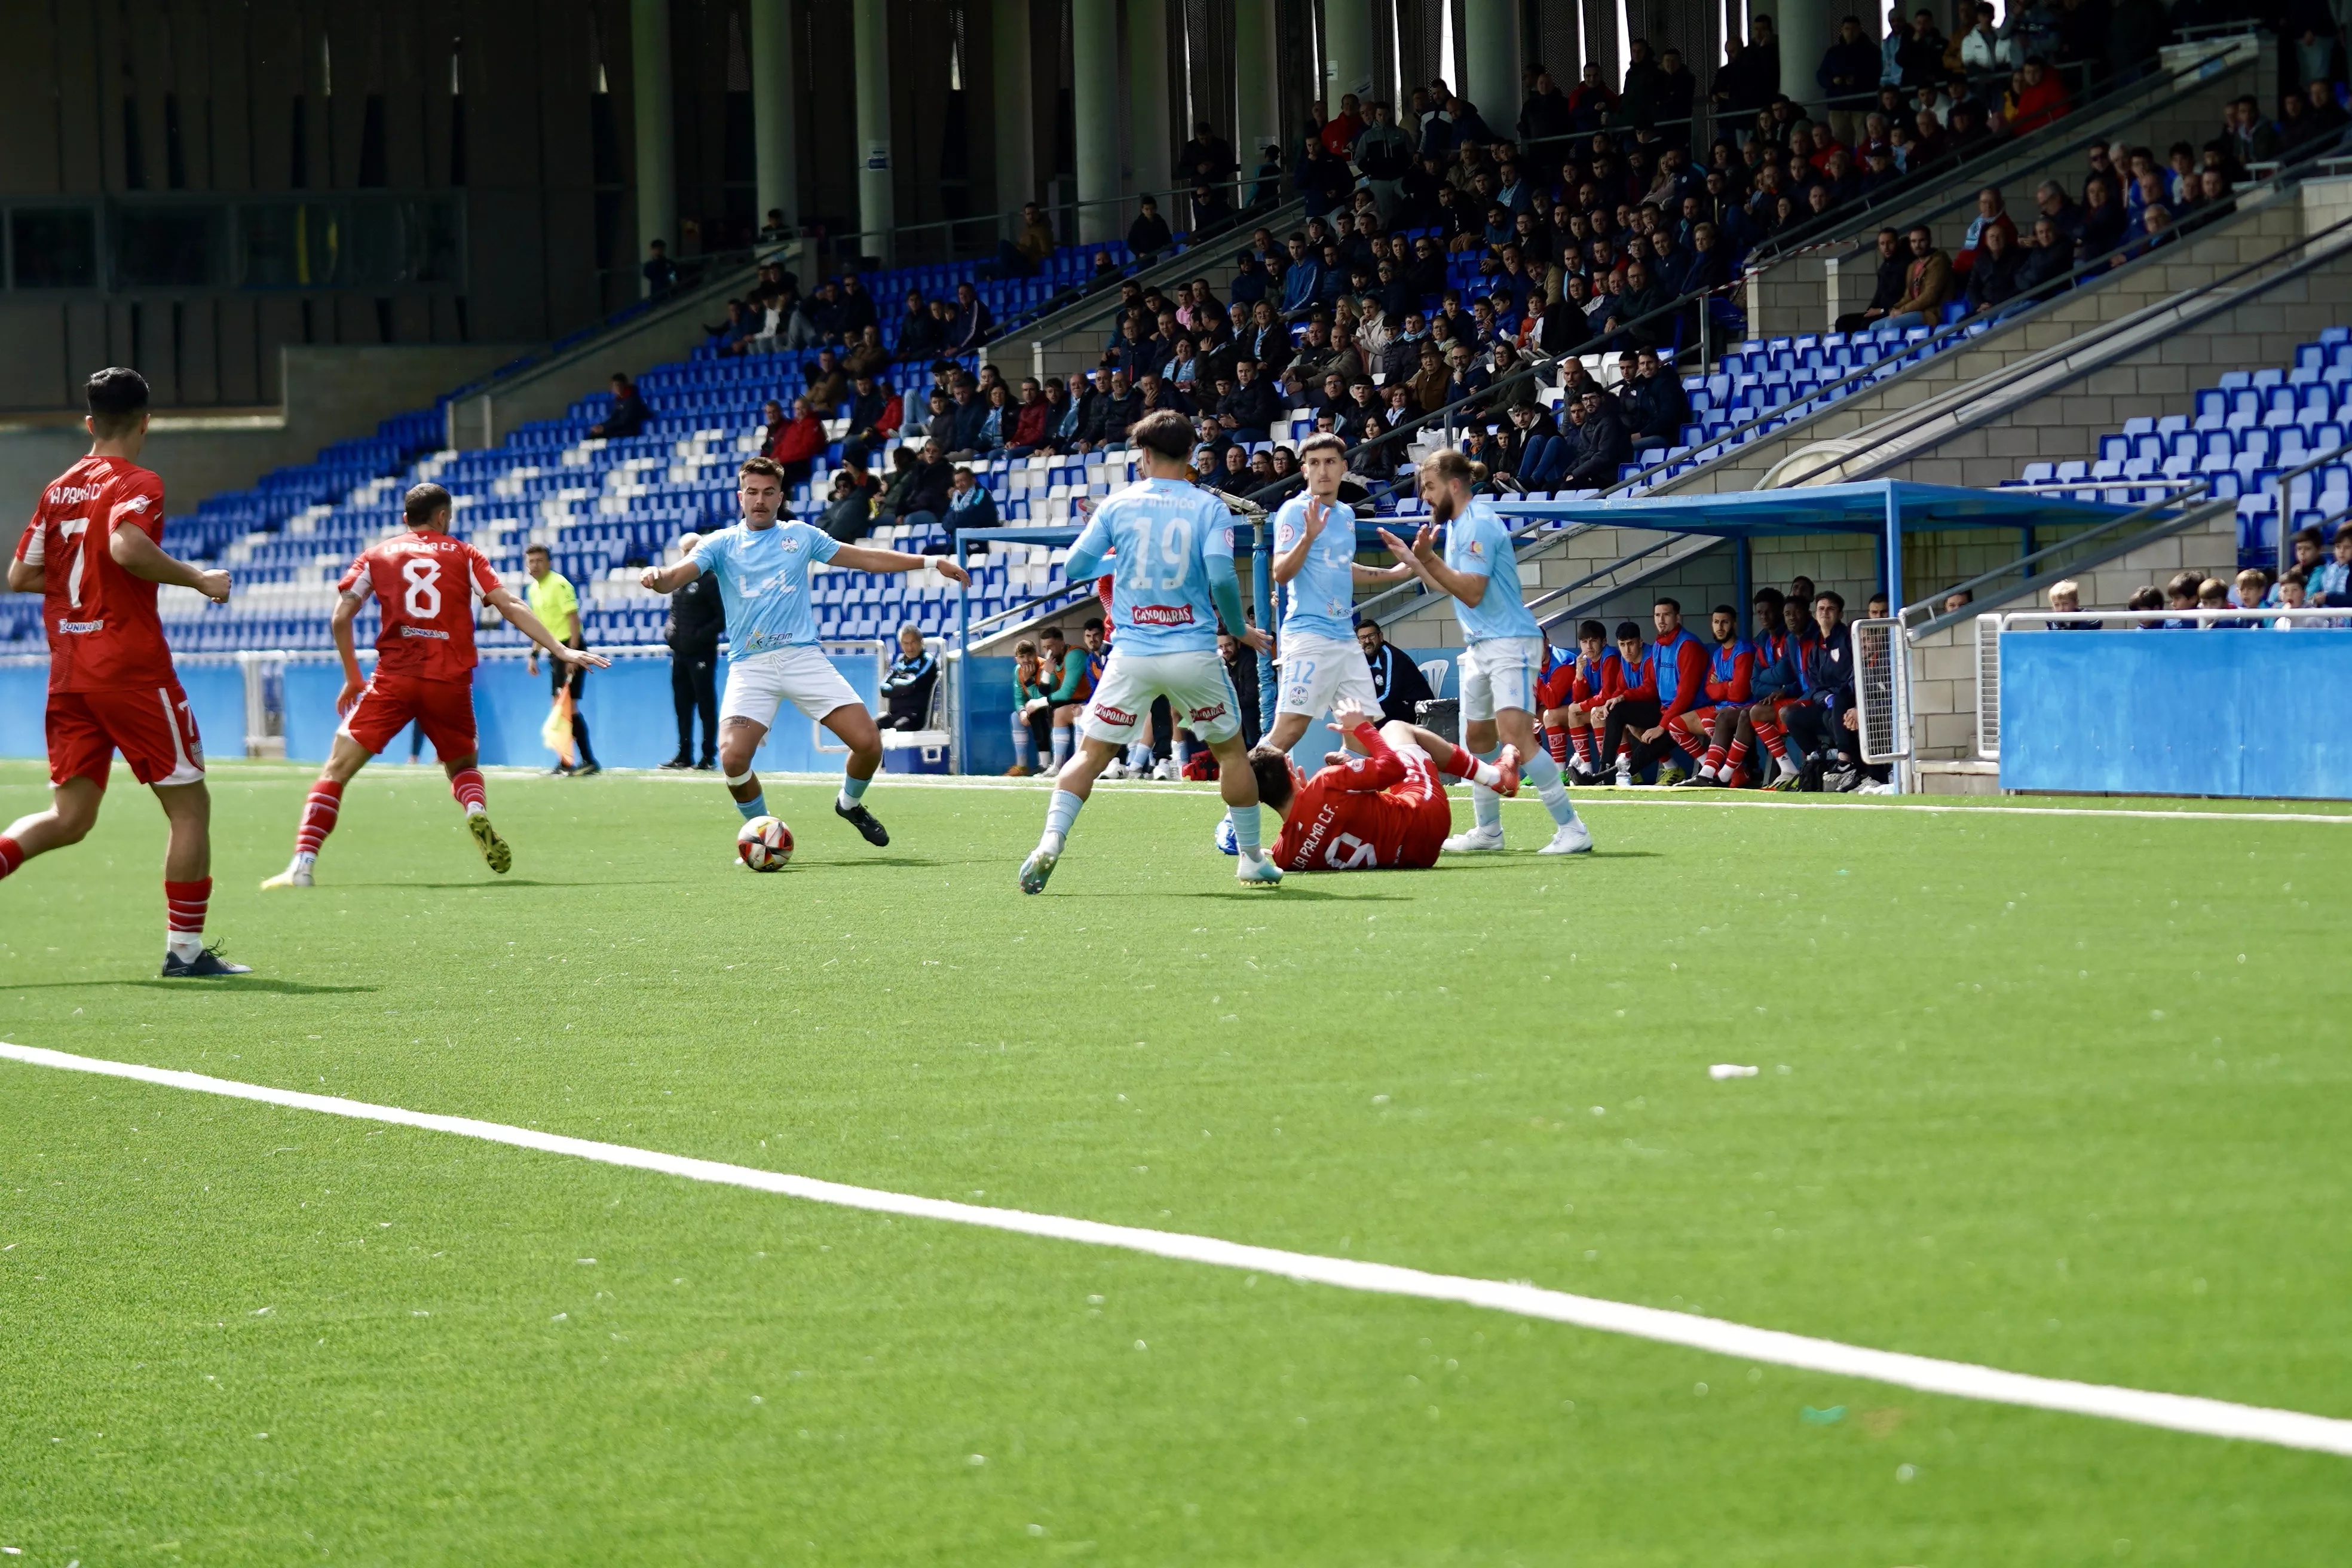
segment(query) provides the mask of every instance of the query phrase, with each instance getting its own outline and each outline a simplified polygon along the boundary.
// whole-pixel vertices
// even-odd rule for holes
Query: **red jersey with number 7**
[[[160,545],[163,528],[163,487],[158,475],[121,458],[86,456],[47,487],[14,553],[17,559],[45,570],[44,622],[50,650],[49,689],[53,693],[155,689],[174,681],[171,658],[156,608],[158,584],[131,574],[111,557],[110,541],[117,526],[137,526]]]
[[[475,605],[503,586],[488,560],[476,547],[443,533],[410,531],[363,551],[338,583],[341,592],[363,601],[373,596],[382,609],[375,673],[468,683],[478,659],[474,643]]]

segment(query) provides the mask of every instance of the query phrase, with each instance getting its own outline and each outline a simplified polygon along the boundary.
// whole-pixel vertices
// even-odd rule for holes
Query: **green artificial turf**
[[[289,849],[304,772],[235,763],[215,770],[215,931],[257,975],[196,987],[161,983],[160,814],[122,780],[93,838],[0,883],[0,1038],[918,1193],[1539,1285],[2009,1369],[2352,1416],[2348,1011],[2338,920],[2352,826],[1969,808],[1937,813],[1590,798],[1599,854],[1234,887],[1207,793],[1101,789],[1046,895],[1023,899],[1012,873],[1042,820],[1042,789],[875,786],[894,844],[873,851],[830,816],[828,785],[772,785],[801,852],[772,878],[732,865],[733,815],[709,779],[491,780],[515,872],[488,875],[434,771],[382,766],[354,784],[310,893],[259,894]],[[2352,1461],[1920,1394],[1515,1319],[720,1189],[429,1134],[0,1062],[0,1540],[28,1563],[366,1562],[1654,1563],[2336,1563],[2352,1534]],[[0,815],[35,807],[39,770],[2,764]],[[1538,844],[1539,809],[1512,805],[1514,841]]]

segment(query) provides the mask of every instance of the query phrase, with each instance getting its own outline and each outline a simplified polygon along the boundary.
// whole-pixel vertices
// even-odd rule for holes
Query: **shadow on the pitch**
[[[1412,900],[1398,895],[1371,893],[1344,893],[1300,887],[1295,879],[1286,879],[1277,891],[1263,889],[1204,889],[1176,894],[1182,898],[1257,901],[1265,903],[1307,901],[1385,902],[1407,902]]]
[[[493,889],[503,888],[583,887],[627,884],[618,879],[612,882],[583,881],[558,881],[507,878],[492,881],[442,882],[395,879],[388,880],[338,882],[334,886],[345,888],[387,888],[445,890]]]
[[[158,977],[132,979],[17,984],[0,988],[9,990],[83,989],[116,986],[131,986],[173,992],[265,992],[295,995],[370,994],[381,989],[373,985],[328,985],[249,975],[208,977],[205,979],[176,978],[168,980]]]
[[[866,866],[880,866],[897,868],[934,868],[949,865],[983,865],[996,863],[981,859],[949,861],[929,858],[908,856],[880,855],[877,856],[856,856],[840,860],[813,860],[802,863],[806,869],[838,869]]]

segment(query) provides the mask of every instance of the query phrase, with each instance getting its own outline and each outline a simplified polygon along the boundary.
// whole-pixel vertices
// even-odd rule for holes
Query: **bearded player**
[[[566,647],[505,586],[479,550],[447,534],[453,501],[443,486],[423,482],[409,489],[403,503],[408,531],[363,551],[343,575],[331,628],[347,676],[336,709],[347,715],[300,818],[294,858],[286,870],[262,883],[263,889],[308,888],[320,847],[337,824],[342,790],[370,759],[415,721],[441,759],[469,832],[493,872],[504,874],[511,865],[511,850],[489,823],[478,753],[472,691],[475,600],[488,604],[555,660],[576,668],[607,668],[604,657]],[[381,605],[378,658],[372,677],[362,679],[354,646],[353,622],[370,597]]]
[[[1281,678],[1276,715],[1264,744],[1285,753],[1301,739],[1312,721],[1344,698],[1361,709],[1377,709],[1379,699],[1368,662],[1354,633],[1353,609],[1356,588],[1398,583],[1412,575],[1408,567],[1370,568],[1355,563],[1357,543],[1354,510],[1337,498],[1347,471],[1346,447],[1339,436],[1327,434],[1309,437],[1298,450],[1307,489],[1280,507],[1271,520],[1275,542],[1270,578],[1289,591],[1277,643]],[[1353,744],[1352,726],[1342,729],[1343,739]]]
[[[1352,696],[1343,694],[1331,702],[1332,727],[1363,755],[1333,754],[1313,777],[1301,779],[1286,751],[1265,742],[1249,753],[1261,803],[1280,814],[1283,825],[1270,858],[1284,872],[1427,868],[1434,866],[1452,826],[1451,809],[1438,770],[1507,797],[1517,794],[1517,752],[1507,744],[1496,763],[1485,763],[1431,731],[1398,721],[1383,724]]]
[[[1457,449],[1446,447],[1428,455],[1417,468],[1418,489],[1436,526],[1423,525],[1410,545],[1384,529],[1381,539],[1432,593],[1453,597],[1465,645],[1459,665],[1464,742],[1482,757],[1492,753],[1498,737],[1517,749],[1527,775],[1555,824],[1555,833],[1538,854],[1578,854],[1591,850],[1591,836],[1575,814],[1559,766],[1536,736],[1537,689],[1548,646],[1521,591],[1513,542],[1489,498],[1473,496],[1471,462]],[[1505,847],[1498,792],[1473,784],[1474,827],[1445,842],[1451,852],[1494,852]],[[1446,530],[1442,558],[1437,552],[1437,526]]]
[[[198,729],[174,671],[156,607],[158,584],[190,586],[215,602],[230,597],[230,574],[182,563],[163,551],[163,490],[160,477],[137,464],[148,429],[148,385],[137,371],[115,366],[91,375],[86,388],[90,451],[47,488],[8,566],[9,590],[42,593],[50,659],[46,725],[54,805],[19,819],[0,835],[0,879],[14,873],[28,858],[79,842],[94,825],[118,749],[139,782],[152,788],[170,826],[164,868],[168,933],[163,977],[205,977],[250,973],[205,947],[203,933],[209,899],[209,801]]]

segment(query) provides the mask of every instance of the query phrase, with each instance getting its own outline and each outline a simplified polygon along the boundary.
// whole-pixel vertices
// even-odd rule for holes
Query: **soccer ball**
[[[1231,817],[1227,816],[1218,819],[1214,832],[1214,842],[1218,849],[1225,855],[1238,857],[1238,847],[1236,835]]]
[[[794,840],[789,826],[777,816],[763,816],[746,822],[737,836],[738,852],[744,864],[755,871],[771,872],[781,870],[789,861],[793,851]]]

